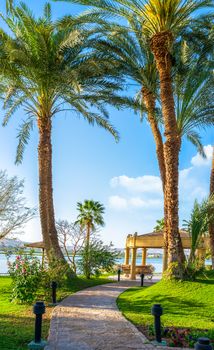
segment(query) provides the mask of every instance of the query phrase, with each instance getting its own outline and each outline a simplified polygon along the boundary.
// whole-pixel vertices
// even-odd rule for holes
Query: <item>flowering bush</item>
[[[42,267],[39,259],[33,256],[33,251],[28,255],[18,255],[13,263],[8,262],[9,273],[12,278],[12,289],[11,300],[23,303],[32,303],[35,299],[36,293],[38,289],[42,276]]]
[[[195,343],[197,342],[198,338],[203,337],[207,337],[210,339],[212,346],[214,343],[214,331],[212,330],[193,330],[189,328],[164,327],[162,327],[162,336],[166,341],[168,346],[172,347],[189,348],[194,348]],[[154,338],[155,334],[154,325],[150,325],[146,327],[139,327],[139,329],[151,340],[155,339]]]

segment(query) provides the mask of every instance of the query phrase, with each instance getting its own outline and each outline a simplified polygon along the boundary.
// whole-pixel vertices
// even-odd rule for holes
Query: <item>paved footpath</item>
[[[49,344],[45,350],[143,350],[154,350],[153,345],[149,344],[147,339],[128,321],[123,317],[116,304],[116,300],[119,294],[132,286],[139,285],[139,281],[123,281],[119,283],[112,283],[89,288],[76,293],[65,299],[54,309],[52,317],[49,338]]]

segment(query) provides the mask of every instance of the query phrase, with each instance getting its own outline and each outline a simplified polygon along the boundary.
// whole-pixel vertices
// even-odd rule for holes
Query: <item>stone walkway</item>
[[[112,283],[89,288],[76,293],[65,299],[54,309],[52,317],[49,338],[49,343],[45,350],[129,350],[153,350],[154,348],[142,334],[129,322],[123,317],[116,304],[116,300],[119,295],[128,288],[132,286],[139,285],[139,281],[122,281],[119,283]]]

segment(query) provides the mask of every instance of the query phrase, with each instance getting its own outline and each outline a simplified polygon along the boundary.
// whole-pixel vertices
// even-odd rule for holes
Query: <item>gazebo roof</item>
[[[128,235],[126,241],[126,246],[131,248],[135,246],[137,248],[163,248],[164,246],[164,235],[163,231],[159,231],[157,232],[153,232],[145,234],[139,235],[136,234],[132,235]],[[181,235],[182,244],[185,249],[189,249],[191,246],[191,238],[188,232],[183,230],[180,230],[180,237]],[[203,240],[205,244],[205,246],[209,245],[208,239],[204,238]]]
[[[46,249],[45,248],[43,240],[42,242],[28,243],[25,244],[25,247],[34,248]]]
[[[162,237],[163,235],[163,231],[156,231],[158,232],[153,232],[140,235],[136,236],[140,238],[150,237],[154,238],[155,237]],[[180,236],[183,237],[187,238],[189,237],[189,233],[187,231],[181,230],[180,231]]]

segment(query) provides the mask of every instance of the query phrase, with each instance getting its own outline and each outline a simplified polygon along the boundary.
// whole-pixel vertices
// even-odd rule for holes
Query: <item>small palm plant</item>
[[[188,262],[188,264],[192,264],[195,262],[196,256],[196,251],[200,244],[203,237],[204,236],[208,236],[208,231],[210,222],[211,223],[213,223],[214,215],[213,217],[214,207],[214,200],[213,196],[212,196],[207,199],[203,200],[202,203],[198,203],[197,199],[194,204],[194,206],[192,210],[190,220],[184,220],[184,227],[188,232],[191,238],[191,248],[189,257]]]
[[[55,116],[61,112],[69,111],[71,116],[76,115],[83,117],[91,126],[95,124],[103,128],[113,135],[118,141],[118,134],[114,127],[109,123],[106,108],[106,103],[110,103],[117,107],[123,104],[121,95],[115,93],[120,90],[120,78],[114,78],[113,71],[118,69],[112,60],[104,55],[97,54],[91,46],[93,31],[84,27],[78,17],[70,18],[69,27],[64,28],[60,22],[54,22],[51,17],[51,8],[49,3],[45,4],[43,17],[35,18],[27,6],[23,3],[17,7],[13,7],[10,1],[9,16],[1,16],[9,28],[11,35],[1,30],[1,49],[0,66],[1,86],[0,91],[5,113],[3,125],[7,125],[11,117],[21,108],[24,113],[25,118],[19,129],[16,163],[21,163],[24,150],[32,130],[36,126],[39,133],[38,157],[39,163],[39,196],[41,228],[47,254],[50,260],[52,254],[58,259],[65,262],[58,240],[54,213],[52,175],[52,124]]]
[[[97,227],[102,226],[104,226],[104,222],[103,215],[105,211],[105,209],[103,205],[97,201],[89,200],[85,200],[83,203],[79,202],[77,204],[77,209],[79,213],[77,219],[76,224],[77,224],[81,225],[79,226],[86,229],[85,251],[86,257],[85,262],[86,260],[86,271],[88,271],[85,276],[90,279],[90,270],[87,266],[89,266],[90,252],[90,239],[91,233],[95,231]]]
[[[83,203],[79,202],[77,204],[77,209],[79,213],[77,219],[76,223],[78,223],[78,224],[86,229],[86,244],[88,244],[90,240],[90,238],[91,232],[95,231],[96,227],[99,226],[104,226],[104,222],[103,215],[105,211],[105,209],[103,205],[97,201],[89,200],[85,200]]]

